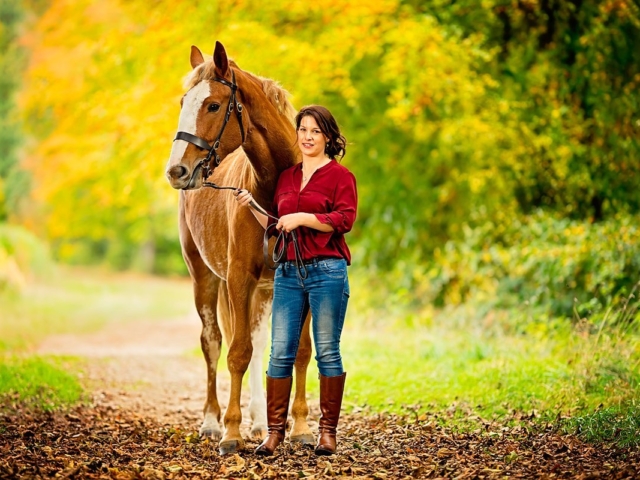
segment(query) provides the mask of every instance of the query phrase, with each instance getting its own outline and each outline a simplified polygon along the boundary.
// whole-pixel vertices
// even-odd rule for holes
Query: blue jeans
[[[272,342],[270,359],[267,374],[273,378],[284,378],[292,376],[293,368],[299,345],[303,325],[310,308],[312,319],[312,328],[319,374],[330,377],[344,374],[340,349],[340,339],[350,293],[346,261],[342,259],[324,259],[307,265],[308,277],[303,280],[298,276],[295,264],[291,262],[282,263],[275,272],[272,323]]]

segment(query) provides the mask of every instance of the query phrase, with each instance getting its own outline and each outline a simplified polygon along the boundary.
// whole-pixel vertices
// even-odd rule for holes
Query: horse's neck
[[[282,171],[297,163],[295,139],[295,133],[293,128],[286,119],[281,118],[270,120],[259,118],[254,125],[254,130],[249,136],[243,147],[254,168],[257,182],[266,188],[274,189],[279,176]]]
[[[264,84],[257,79],[242,72],[237,72],[237,78],[238,84],[246,94],[245,103],[249,113],[248,135],[243,145],[244,150],[253,167],[256,181],[263,192],[273,195],[280,173],[297,162],[296,133],[291,121],[276,108],[265,95]]]

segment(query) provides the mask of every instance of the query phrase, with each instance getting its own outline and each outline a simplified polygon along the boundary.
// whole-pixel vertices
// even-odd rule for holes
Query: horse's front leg
[[[195,288],[196,306],[202,321],[201,346],[207,366],[207,397],[204,409],[204,419],[199,431],[200,437],[208,437],[218,440],[223,436],[220,426],[221,411],[217,396],[217,366],[220,355],[222,338],[218,323],[216,310],[220,280],[212,274],[209,282],[197,282]],[[210,284],[205,288],[204,283]]]
[[[217,318],[217,305],[219,288],[221,281],[208,267],[202,259],[194,243],[184,220],[182,213],[180,217],[181,239],[183,250],[183,255],[193,281],[195,302],[196,308],[202,322],[201,347],[205,358],[207,375],[207,396],[203,411],[204,419],[199,431],[200,437],[210,437],[218,441],[222,436],[220,424],[221,412],[217,396],[217,366],[220,354],[222,337]]]
[[[308,314],[303,327],[298,350],[295,362],[295,394],[291,412],[293,419],[293,424],[290,436],[290,441],[301,443],[305,445],[315,445],[315,440],[307,421],[309,410],[306,398],[306,380],[307,370],[311,357],[312,350],[310,332],[310,323],[311,315]]]
[[[229,302],[233,332],[227,357],[227,363],[231,379],[229,404],[224,416],[224,433],[219,446],[220,455],[224,455],[236,452],[244,447],[244,440],[240,434],[240,425],[242,420],[241,403],[241,397],[242,379],[249,365],[252,355],[252,348],[250,322],[250,302],[257,283],[257,279],[248,274],[245,269],[230,264],[227,283]]]

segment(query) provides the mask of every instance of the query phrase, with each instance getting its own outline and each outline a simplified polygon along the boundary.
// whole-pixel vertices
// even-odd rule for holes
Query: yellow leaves
[[[218,38],[242,69],[279,80],[293,94],[294,106],[330,99],[361,111],[368,107],[361,99],[371,99],[372,117],[354,115],[352,125],[376,123],[370,134],[359,136],[360,146],[369,141],[382,170],[400,177],[396,163],[408,162],[392,149],[430,143],[436,147],[418,152],[420,167],[441,169],[443,186],[431,195],[426,193],[428,182],[418,181],[434,172],[409,170],[425,205],[448,205],[463,215],[461,204],[471,198],[500,197],[506,179],[490,167],[497,162],[517,171],[519,158],[553,146],[553,139],[538,136],[534,127],[520,126],[513,119],[520,106],[513,99],[495,98],[496,79],[477,71],[496,53],[482,49],[482,35],[459,36],[428,15],[418,14],[399,0],[332,0],[280,2],[247,1],[186,3],[158,0],[152,9],[143,1],[95,0],[52,0],[50,8],[24,41],[33,54],[21,105],[31,130],[41,136],[24,163],[36,175],[34,198],[48,209],[47,230],[53,239],[85,237],[100,239],[125,231],[130,238],[141,238],[152,228],[162,231],[175,230],[176,195],[162,175],[178,119],[182,77],[189,72],[189,46],[195,43],[209,57]],[[389,127],[403,130],[399,142],[385,142],[378,133]],[[555,152],[559,158],[569,158],[571,151],[566,147]],[[541,138],[541,144],[528,141]]]
[[[136,237],[155,216],[170,224],[156,228],[175,229],[176,193],[167,185],[162,173],[177,121],[182,77],[189,71],[188,52],[190,44],[199,44],[205,53],[214,49],[210,25],[216,25],[217,37],[225,43],[230,54],[247,70],[280,80],[285,87],[295,92],[297,105],[317,101],[318,93],[327,90],[339,91],[350,105],[355,106],[359,95],[351,80],[351,67],[366,55],[379,51],[381,37],[393,22],[392,15],[398,8],[397,0],[385,0],[381,2],[349,1],[294,2],[290,5],[243,2],[232,6],[177,4],[159,0],[152,10],[143,2],[53,0],[50,7],[22,42],[31,50],[31,59],[21,100],[25,121],[32,132],[42,136],[23,163],[35,174],[34,199],[47,207],[47,232],[53,239],[75,237],[102,238],[121,228],[129,229],[128,235]],[[266,22],[252,20],[273,14],[273,24],[278,24],[285,9],[287,18],[293,21],[323,14],[327,27],[305,37],[306,29],[283,35]],[[184,18],[198,18],[196,22],[185,22]]]
[[[387,53],[383,58],[381,71],[383,80],[392,87],[388,100],[389,107],[385,114],[400,128],[408,130],[419,141],[427,140],[435,129],[441,129],[443,125],[435,125],[434,121],[456,121],[461,118],[470,121],[476,117],[484,101],[487,89],[496,87],[497,83],[490,75],[478,75],[474,65],[481,57],[468,39],[461,39],[446,34],[443,28],[433,18],[425,16],[419,17],[412,16],[399,19],[393,29],[386,33],[384,39],[388,44]]]
[[[33,53],[21,102],[27,124],[32,123],[36,132],[39,120],[50,111],[52,128],[25,160],[25,164],[35,175],[35,198],[50,207],[47,222],[49,236],[56,238],[87,236],[97,238],[107,236],[114,225],[108,214],[121,209],[120,220],[126,222],[149,221],[149,213],[160,210],[152,206],[175,209],[175,205],[161,199],[156,192],[170,192],[164,181],[150,186],[144,177],[160,178],[179,108],[176,99],[180,94],[180,75],[175,75],[173,82],[167,82],[164,75],[154,76],[155,64],[145,43],[151,44],[158,39],[126,36],[138,29],[136,18],[129,17],[119,2],[113,1],[83,3],[55,1],[36,27],[37,34],[25,39]],[[160,52],[152,52],[156,57],[161,58]],[[95,215],[97,207],[102,215]]]

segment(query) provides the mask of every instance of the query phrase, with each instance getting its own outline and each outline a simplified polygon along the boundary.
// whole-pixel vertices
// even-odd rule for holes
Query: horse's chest
[[[226,218],[223,213],[222,209],[210,208],[206,208],[193,213],[187,217],[189,230],[192,238],[197,248],[197,253],[209,268],[219,277],[225,279],[226,277],[228,261],[228,247],[229,241],[228,224]]]

